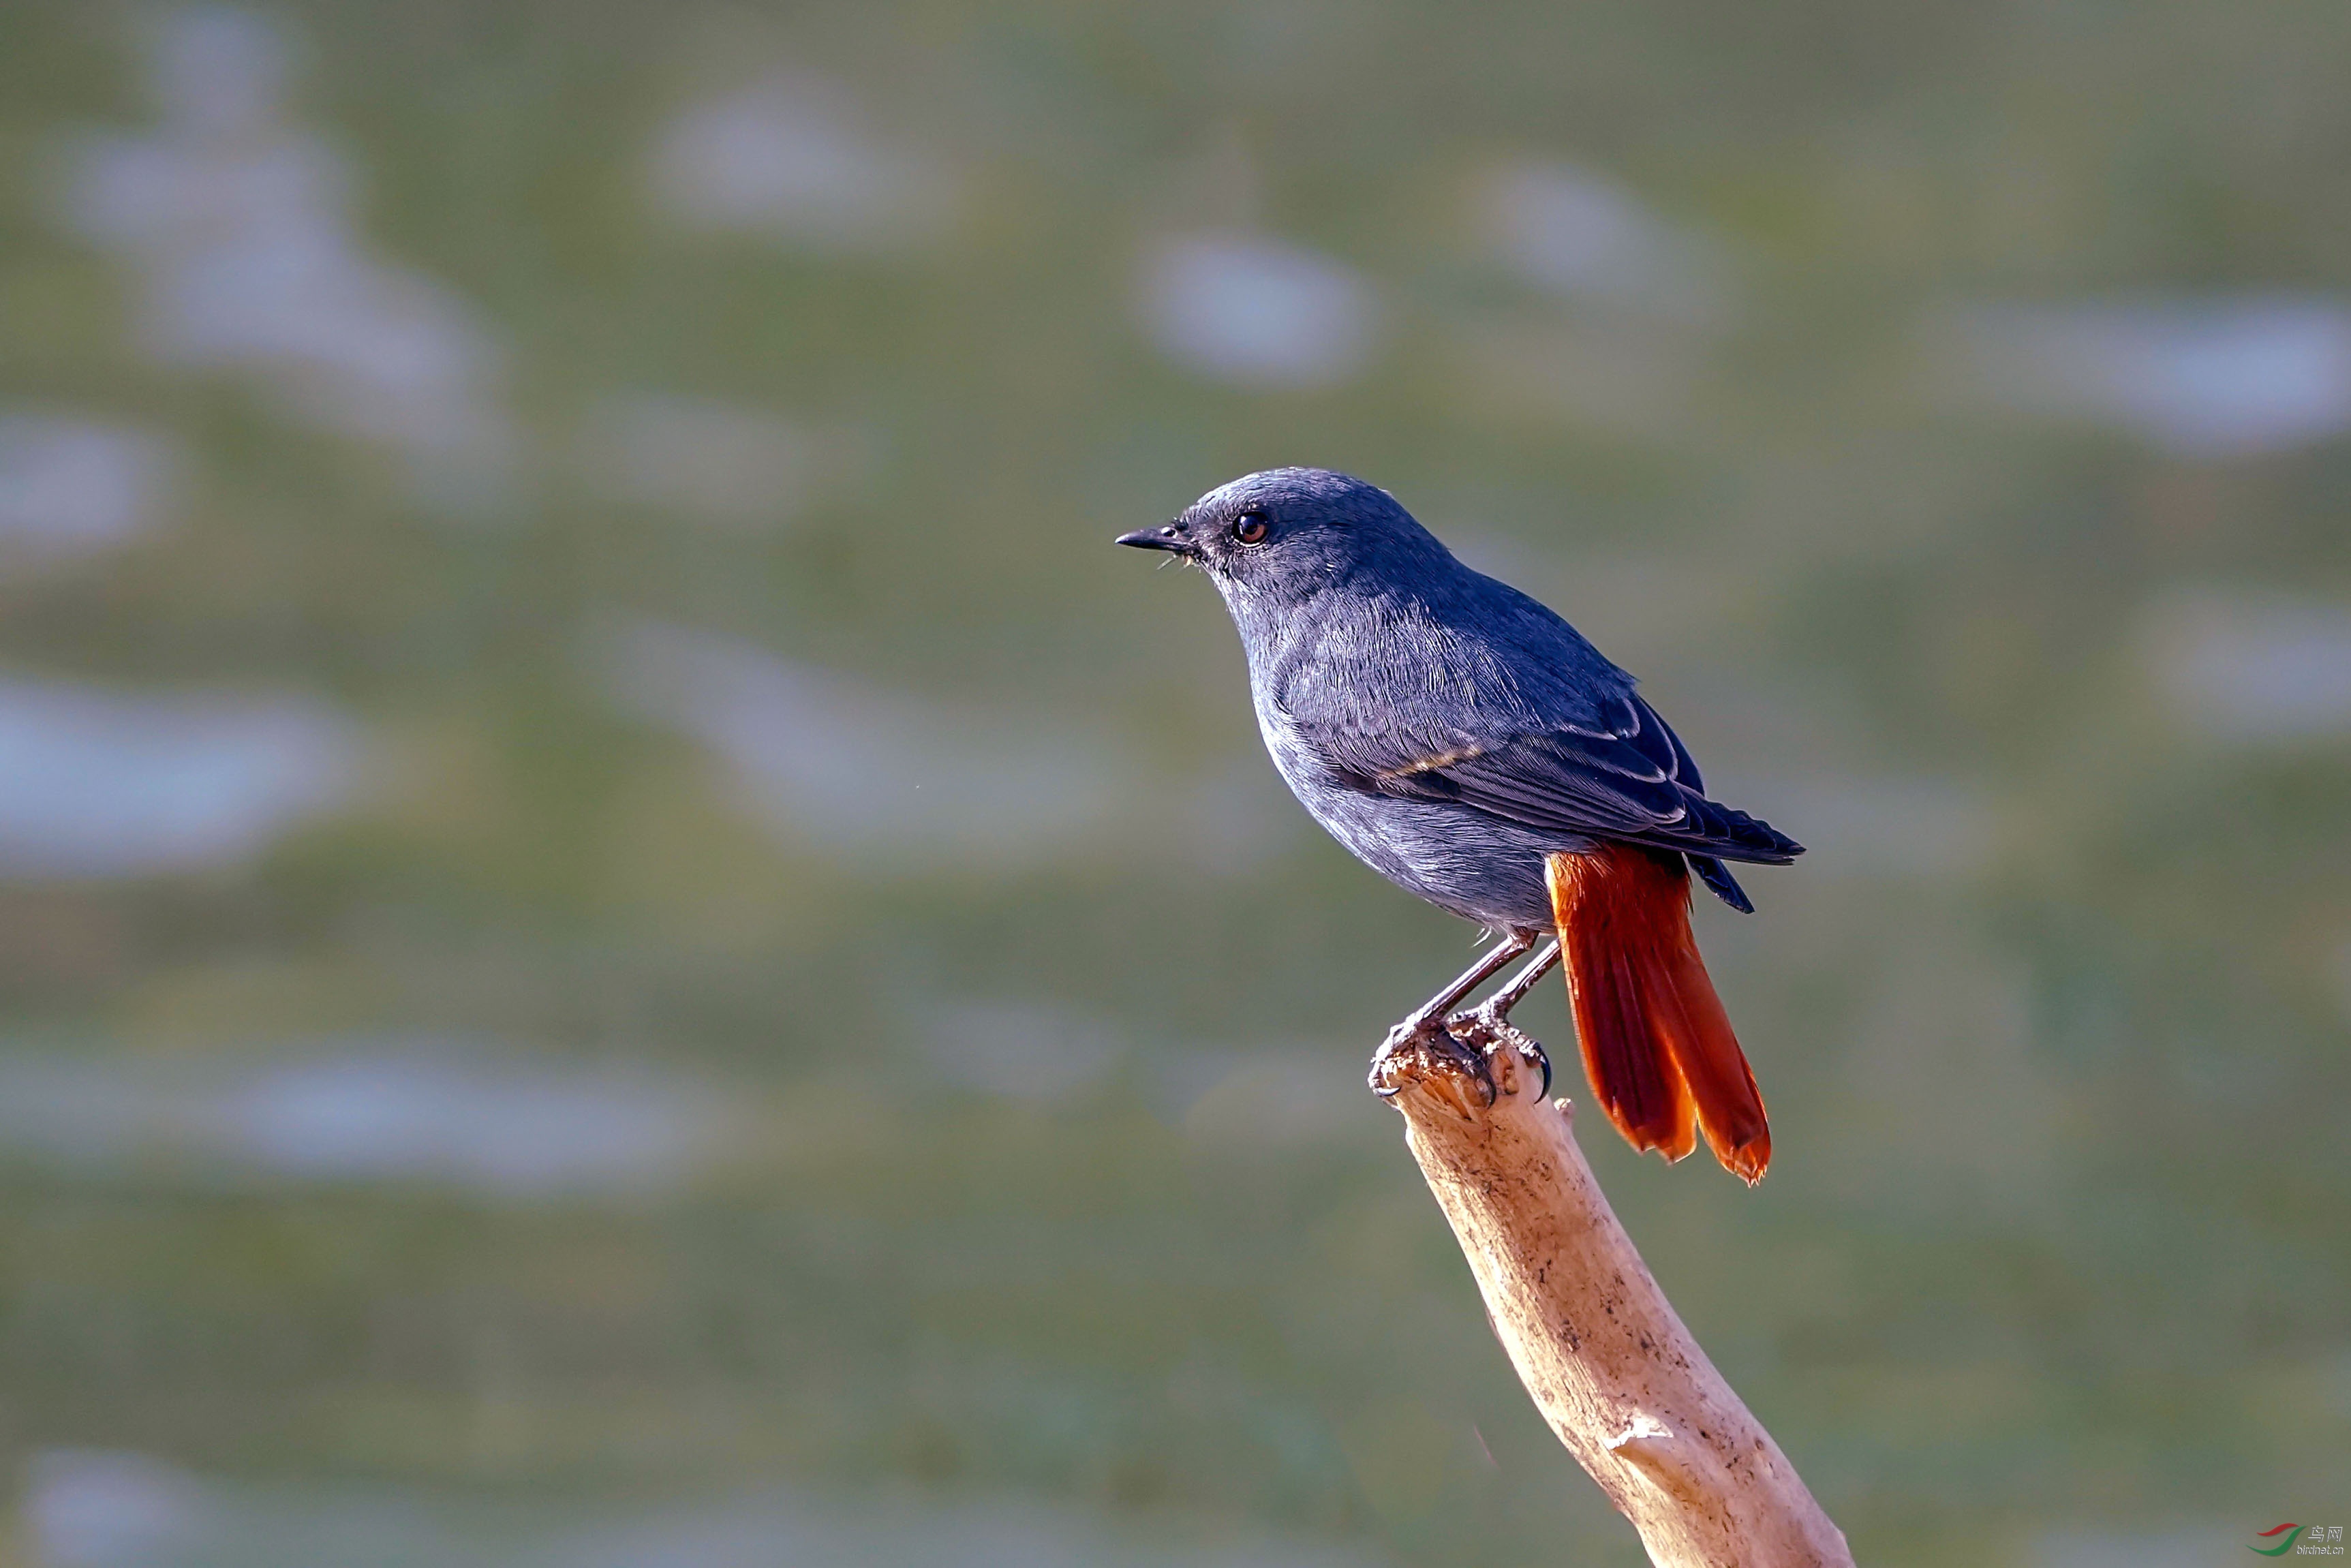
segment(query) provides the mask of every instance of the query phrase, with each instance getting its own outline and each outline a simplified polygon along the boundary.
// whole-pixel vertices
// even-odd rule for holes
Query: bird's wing
[[[1516,727],[1492,734],[1416,735],[1410,726],[1341,733],[1331,743],[1332,767],[1357,788],[1393,798],[1458,803],[1541,831],[1639,844],[1699,856],[1775,864],[1788,863],[1803,847],[1753,817],[1705,799],[1694,761],[1663,720],[1638,696],[1626,692],[1597,703],[1593,722]]]

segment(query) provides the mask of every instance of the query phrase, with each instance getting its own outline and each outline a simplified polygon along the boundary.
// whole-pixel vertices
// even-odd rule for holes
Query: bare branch
[[[1717,1372],[1667,1301],[1612,1211],[1573,1138],[1568,1102],[1541,1099],[1532,1042],[1514,1029],[1474,1018],[1454,1021],[1455,1050],[1428,1035],[1388,1046],[1374,1063],[1374,1082],[1405,1116],[1408,1145],[1458,1238],[1513,1368],[1558,1437],[1636,1529],[1659,1568],[1853,1568],[1844,1537],[1814,1501],[1786,1458]],[[1483,1054],[1497,1092],[1489,1108],[1475,1056]]]

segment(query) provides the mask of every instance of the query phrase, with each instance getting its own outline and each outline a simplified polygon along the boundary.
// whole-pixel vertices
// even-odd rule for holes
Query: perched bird
[[[1499,939],[1480,962],[1405,1019],[1390,1040],[1435,1035],[1460,999],[1541,940],[1544,949],[1480,1010],[1499,1022],[1562,956],[1584,1065],[1600,1104],[1634,1147],[1682,1158],[1701,1132],[1719,1162],[1752,1185],[1767,1168],[1771,1145],[1763,1101],[1696,947],[1689,922],[1690,872],[1736,910],[1753,908],[1724,862],[1789,864],[1803,847],[1761,821],[1708,800],[1690,752],[1635,691],[1635,683],[1551,609],[1458,561],[1386,492],[1345,474],[1285,467],[1246,476],[1211,491],[1166,525],[1122,535],[1117,543],[1170,552],[1203,569],[1220,591],[1243,641],[1259,726],[1278,770],[1307,810],[1348,850],[1390,881],[1484,927]]]

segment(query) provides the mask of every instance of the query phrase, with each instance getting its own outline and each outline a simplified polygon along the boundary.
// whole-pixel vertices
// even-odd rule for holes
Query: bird
[[[1768,1168],[1771,1145],[1763,1098],[1694,941],[1691,876],[1741,914],[1754,907],[1726,862],[1789,865],[1804,847],[1761,820],[1708,799],[1692,754],[1623,672],[1553,610],[1461,562],[1388,492],[1350,475],[1305,466],[1250,473],[1209,491],[1165,524],[1118,535],[1117,544],[1169,553],[1203,570],[1218,590],[1243,643],[1257,723],[1277,770],[1309,814],[1346,849],[1388,881],[1482,927],[1497,940],[1473,967],[1405,1017],[1388,1040],[1451,1040],[1444,1024],[1460,1001],[1523,954],[1541,949],[1478,1011],[1499,1024],[1554,966],[1563,966],[1583,1062],[1598,1103],[1633,1147],[1678,1162],[1702,1136],[1719,1163],[1752,1186]]]

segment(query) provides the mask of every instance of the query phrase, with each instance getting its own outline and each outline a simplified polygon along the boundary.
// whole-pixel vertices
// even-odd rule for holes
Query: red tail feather
[[[1620,845],[1604,845],[1586,854],[1552,854],[1546,867],[1582,1054],[1596,1097],[1616,1127],[1637,1150],[1658,1149],[1676,1161],[1695,1147],[1693,1120],[1720,1164],[1752,1185],[1761,1179],[1771,1158],[1768,1123],[1761,1094],[1698,951],[1689,923],[1689,880],[1681,857]]]

